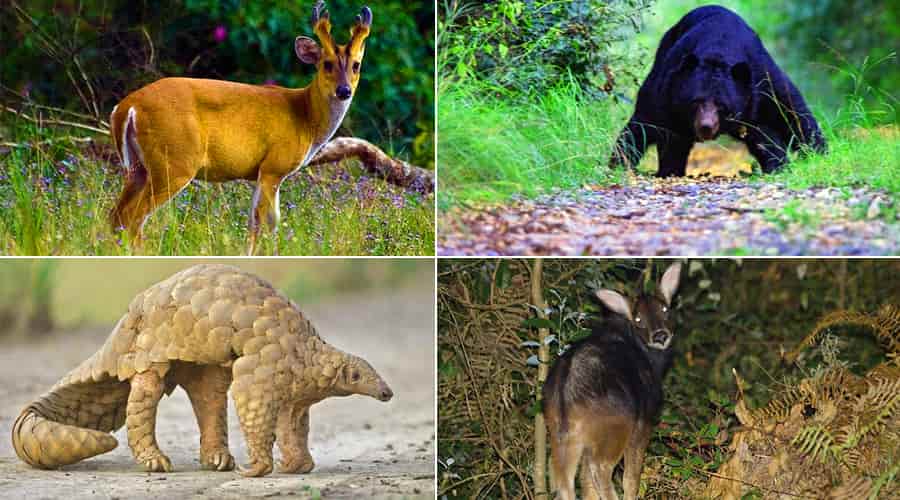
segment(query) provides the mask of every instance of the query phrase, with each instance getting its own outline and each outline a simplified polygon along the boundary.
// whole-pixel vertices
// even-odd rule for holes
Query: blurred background
[[[137,293],[181,270],[199,263],[219,263],[232,265],[265,278],[299,305],[335,302],[346,296],[389,295],[408,290],[431,290],[433,286],[433,261],[429,259],[280,259],[34,259],[0,259],[0,336],[33,340],[56,331],[104,327],[109,332]]]
[[[787,487],[794,493],[824,498],[826,489],[852,480],[866,486],[838,498],[887,498],[868,489],[879,483],[883,493],[900,487],[894,476],[899,463],[900,423],[896,420],[900,381],[900,260],[684,259],[679,289],[674,300],[674,363],[664,382],[665,403],[648,450],[640,498],[722,498],[705,488],[716,473],[745,480],[733,483],[743,493],[723,498],[781,498],[766,488]],[[672,260],[592,259],[545,259],[539,275],[533,259],[441,259],[438,265],[438,493],[449,498],[541,498],[535,479],[541,452],[535,437],[542,385],[540,365],[552,366],[566,346],[590,333],[590,323],[606,312],[594,297],[594,290],[608,287],[633,298],[642,290],[652,291]],[[749,467],[740,473],[724,465],[735,453],[729,446],[746,424],[736,417],[741,407],[759,411],[759,421],[780,414],[782,428],[794,434],[808,425],[821,425],[816,436],[832,436],[836,425],[851,433],[853,415],[886,413],[875,434],[849,445],[855,457],[844,460],[842,449],[822,460],[799,440],[764,433],[762,441],[744,436],[744,452],[750,449]],[[890,381],[882,396],[891,403],[859,403],[868,386],[883,377]],[[842,312],[847,319],[858,312],[866,321],[825,322],[826,315]],[[787,413],[804,416],[786,424]],[[803,341],[818,326],[814,341]],[[740,392],[735,373],[744,381]],[[533,285],[540,275],[537,296]],[[549,346],[543,359],[540,346]]]
[[[106,120],[112,107],[123,97],[146,84],[168,75],[232,80],[256,84],[272,84],[294,88],[308,85],[315,68],[301,63],[294,54],[293,41],[297,35],[313,36],[310,18],[314,1],[278,0],[241,1],[237,0],[33,0],[4,2],[0,10],[0,81],[4,100],[26,98],[40,104],[64,108]],[[373,21],[357,96],[339,134],[364,138],[420,166],[433,166],[434,5],[431,1],[395,1],[373,3]],[[327,2],[337,43],[346,43],[352,24],[364,1],[331,0]]]

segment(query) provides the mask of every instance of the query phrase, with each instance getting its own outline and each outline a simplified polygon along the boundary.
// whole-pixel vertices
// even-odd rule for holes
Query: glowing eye
[[[330,61],[326,61],[323,63],[323,67],[325,71],[331,71],[333,68],[333,63]]]
[[[635,321],[638,323],[642,322],[641,321],[641,318],[640,317],[636,317]]]
[[[663,312],[667,312],[668,308],[667,310],[667,307],[663,306],[662,309]]]
[[[360,61],[359,63],[358,61],[353,63],[352,68],[354,72],[354,73],[358,73],[360,69]]]

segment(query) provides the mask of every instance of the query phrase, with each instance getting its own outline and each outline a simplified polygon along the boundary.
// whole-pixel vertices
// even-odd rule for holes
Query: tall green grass
[[[441,91],[438,105],[439,129],[438,157],[440,181],[439,208],[469,201],[500,201],[514,194],[534,196],[549,189],[577,187],[585,183],[612,183],[621,181],[621,171],[611,172],[606,166],[611,145],[625,120],[622,114],[606,100],[599,101],[586,98],[573,81],[563,81],[544,94],[525,96],[513,94],[468,83],[464,85],[445,84]]]
[[[136,252],[147,255],[240,255],[246,252],[248,217],[254,185],[243,181],[218,184],[195,182],[147,219],[143,247],[135,248],[108,228],[107,213],[114,204],[123,184],[123,169],[103,137],[90,146],[75,142],[58,131],[16,121],[0,129],[3,139],[15,145],[0,148],[0,255],[128,255]],[[279,255],[434,255],[434,219],[433,198],[406,192],[345,165],[313,169],[288,179],[281,188],[281,220],[276,239]],[[276,238],[264,229],[257,253],[265,256],[275,251]]]

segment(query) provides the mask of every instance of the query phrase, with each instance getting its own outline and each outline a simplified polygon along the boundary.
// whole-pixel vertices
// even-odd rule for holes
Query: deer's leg
[[[248,251],[248,255],[253,256],[261,224],[266,224],[271,229],[276,246],[277,255],[277,232],[280,213],[279,208],[279,190],[283,177],[279,175],[267,173],[262,166],[260,170],[252,202],[249,225],[250,238]]]
[[[191,366],[179,373],[176,382],[184,388],[191,401],[200,432],[200,459],[202,468],[220,471],[232,470],[234,466],[234,459],[228,448],[227,423],[227,392],[231,382],[231,373],[229,369],[213,365]]]
[[[575,500],[575,477],[583,449],[583,442],[581,437],[570,432],[566,432],[552,440],[551,451],[551,457],[553,472],[558,492],[558,499],[563,500]]]
[[[155,434],[155,428],[158,403],[164,391],[164,382],[156,371],[150,370],[142,373],[135,374],[130,381],[131,386],[126,408],[126,422],[128,442],[136,461],[142,465],[150,472],[171,472],[173,468],[170,459],[162,453],[158,447]]]
[[[609,415],[605,416],[596,416],[589,421],[589,428],[586,434],[590,449],[588,457],[588,471],[582,471],[588,474],[600,499],[607,500],[617,500],[618,496],[613,485],[613,473],[616,466],[621,459],[631,436],[634,424],[631,417],[616,415]]]
[[[250,370],[241,374],[236,371],[241,369],[240,362],[242,357],[233,366],[233,374],[232,395],[234,399],[242,431],[249,450],[250,466],[246,469],[241,469],[242,475],[249,477],[265,476],[273,471],[273,446],[275,441],[276,403],[273,397],[276,389],[271,386],[271,380],[265,380],[268,385],[256,381],[254,371]]]
[[[582,462],[579,475],[580,479],[582,497],[586,500],[600,500],[599,492],[592,477],[590,456],[591,452],[588,448],[584,453],[582,458]]]
[[[624,454],[624,477],[623,481],[625,500],[635,500],[639,492],[640,480],[646,449],[651,436],[652,427],[646,423],[638,423],[635,428],[630,438]]]
[[[287,473],[305,473],[311,471],[315,464],[308,447],[309,419],[309,407],[298,404],[293,405],[284,405],[279,412],[276,431],[276,439],[283,458],[279,466],[279,471]]]

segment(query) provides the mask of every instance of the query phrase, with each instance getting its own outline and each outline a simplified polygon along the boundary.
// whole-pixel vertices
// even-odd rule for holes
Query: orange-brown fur
[[[257,187],[251,212],[249,252],[253,254],[260,223],[277,228],[279,187],[285,178],[310,160],[314,152],[330,139],[350,103],[350,96],[337,97],[337,86],[349,86],[354,93],[359,80],[359,66],[364,54],[364,41],[369,32],[368,25],[358,21],[348,45],[337,45],[331,37],[329,20],[320,3],[316,8],[315,31],[323,45],[320,49],[309,39],[298,37],[294,47],[302,61],[317,64],[318,71],[310,85],[299,89],[252,85],[218,80],[183,78],[165,78],[135,91],[120,102],[111,114],[111,136],[128,169],[125,185],[109,217],[113,229],[124,228],[134,240],[140,241],[143,223],[152,213],[195,179],[216,182],[242,179],[256,181]]]

